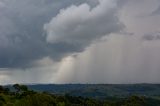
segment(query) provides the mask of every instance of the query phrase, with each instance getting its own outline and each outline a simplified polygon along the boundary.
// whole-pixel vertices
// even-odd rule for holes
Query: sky
[[[160,15],[160,0],[0,0],[0,84],[27,83],[53,83],[57,84],[72,83],[97,83],[116,84],[149,83],[160,83]]]

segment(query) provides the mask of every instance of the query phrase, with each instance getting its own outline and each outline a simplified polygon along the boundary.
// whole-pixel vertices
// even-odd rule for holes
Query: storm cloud
[[[80,0],[60,0],[62,1],[54,0],[33,0],[35,1],[29,0],[11,0],[13,1],[5,0],[1,0],[0,5],[0,66],[2,68],[21,68],[30,67],[34,64],[32,63],[45,57],[50,57],[55,61],[60,60],[66,56],[70,55],[70,54],[83,51],[93,40],[98,39],[107,34],[115,32],[120,31],[121,27],[120,23],[116,15],[117,10],[116,1],[102,0],[99,1],[99,5],[90,1],[91,5],[83,2],[85,0],[78,1]]]
[[[160,0],[0,0],[0,84],[17,83],[160,83],[160,55],[160,17],[159,12]]]
[[[105,35],[116,32],[121,30],[122,26],[117,16],[117,5],[115,1],[116,0],[111,1],[107,0],[100,0],[98,5],[95,7],[91,9],[91,7],[87,4],[83,4],[79,6],[77,6],[73,5],[64,10],[62,9],[58,15],[51,20],[51,22],[45,25],[44,28],[47,32],[47,40],[49,43],[53,43],[62,42],[71,44],[75,45],[77,42],[78,46],[80,46],[84,44],[88,44],[93,40],[97,38],[100,38]]]

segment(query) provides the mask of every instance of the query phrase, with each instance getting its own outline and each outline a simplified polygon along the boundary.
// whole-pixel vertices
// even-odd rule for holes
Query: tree
[[[13,86],[17,93],[19,93],[21,89],[20,90],[20,85],[18,84],[14,84]]]
[[[0,92],[1,94],[4,90],[3,86],[0,86]]]
[[[20,88],[21,91],[27,92],[28,91],[28,87],[24,85],[21,85]]]

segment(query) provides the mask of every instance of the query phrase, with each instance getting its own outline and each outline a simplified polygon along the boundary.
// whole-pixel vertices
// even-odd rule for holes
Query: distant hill
[[[159,85],[155,84],[144,84],[124,85],[119,85],[93,84],[74,84],[56,85],[52,84],[40,85],[28,85],[28,87],[25,85],[13,84],[15,85],[4,86],[0,86],[0,106],[160,106],[160,102],[159,89]],[[52,93],[47,93],[47,92],[51,92]],[[145,96],[140,96],[140,95],[144,95]],[[35,89],[36,91],[32,90]],[[105,99],[100,99],[103,98]]]
[[[68,94],[72,96],[76,96],[89,97],[98,98],[102,99],[108,97],[127,97],[131,95],[136,95],[149,97],[160,96],[160,84],[38,84],[34,85],[28,85],[29,89],[30,89],[41,92],[43,91],[48,92],[54,94],[61,95]]]

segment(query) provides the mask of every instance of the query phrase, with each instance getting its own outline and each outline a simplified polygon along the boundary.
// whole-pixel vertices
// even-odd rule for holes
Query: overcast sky
[[[115,83],[113,84],[122,83],[160,83],[160,7],[160,0],[0,0],[0,84],[23,83]]]

